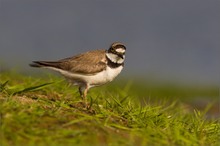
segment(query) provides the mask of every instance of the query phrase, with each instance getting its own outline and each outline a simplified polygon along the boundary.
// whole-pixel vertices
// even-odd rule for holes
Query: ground
[[[0,144],[3,146],[17,146],[24,145],[31,146],[40,145],[44,146],[49,145],[57,146],[66,145],[153,145],[197,145],[202,146],[211,145],[216,146],[220,144],[220,123],[218,107],[219,106],[218,97],[218,89],[210,88],[201,90],[193,88],[185,90],[173,87],[161,88],[150,87],[146,85],[136,85],[132,81],[122,79],[104,86],[91,89],[87,98],[91,106],[88,110],[84,107],[76,87],[69,86],[62,78],[50,74],[42,76],[36,75],[19,74],[11,71],[1,72],[0,89],[0,111],[1,117]],[[198,97],[200,93],[208,97],[211,104],[206,103],[202,108],[196,108],[192,102],[185,102],[192,99],[185,95],[192,95],[192,97]],[[174,98],[174,97],[184,97],[184,100]],[[143,86],[147,88],[142,90]]]

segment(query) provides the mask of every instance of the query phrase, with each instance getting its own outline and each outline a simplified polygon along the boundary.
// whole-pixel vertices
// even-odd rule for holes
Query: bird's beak
[[[123,59],[124,59],[124,58],[123,54],[118,54],[119,57]]]

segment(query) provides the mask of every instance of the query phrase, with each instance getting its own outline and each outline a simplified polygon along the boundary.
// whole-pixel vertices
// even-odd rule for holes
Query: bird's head
[[[123,43],[116,42],[114,43],[110,46],[110,47],[107,52],[107,56],[111,61],[115,63],[122,64],[124,61],[125,57],[125,53],[126,49],[125,45],[121,44]]]

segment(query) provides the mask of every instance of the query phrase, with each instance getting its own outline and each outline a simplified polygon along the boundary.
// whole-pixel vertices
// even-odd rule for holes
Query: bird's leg
[[[81,98],[83,94],[83,87],[81,86],[79,86],[79,91]]]
[[[83,100],[84,101],[85,100],[84,97],[85,99],[84,93],[85,87],[84,86],[80,86],[79,88],[79,92],[81,97]]]
[[[88,88],[86,87],[83,93],[83,97],[86,102],[87,91],[88,93]]]
[[[86,98],[88,90],[88,86],[86,85],[84,86],[80,86],[79,89],[80,95],[85,105],[87,105],[87,101]]]

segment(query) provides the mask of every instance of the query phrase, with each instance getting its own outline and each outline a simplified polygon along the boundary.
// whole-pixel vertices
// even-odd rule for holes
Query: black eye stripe
[[[124,55],[126,53],[124,52],[125,53],[118,52],[114,49],[112,48],[108,51],[114,54],[120,55]]]
[[[125,53],[115,51],[115,55],[116,54],[124,55],[126,53],[124,52]]]
[[[117,43],[113,43],[108,50],[108,52],[119,55],[124,55],[125,53],[124,51],[123,53],[119,51],[118,53],[117,49],[122,49],[126,50],[126,48],[123,44]]]
[[[115,54],[120,54],[124,55],[125,53],[126,52],[122,53],[118,52],[114,49],[111,49],[111,52]]]

